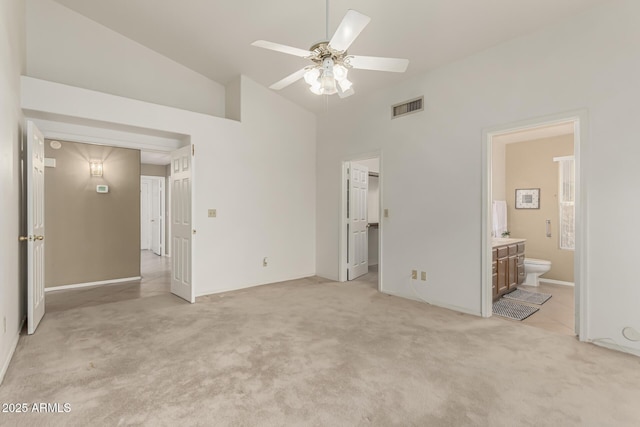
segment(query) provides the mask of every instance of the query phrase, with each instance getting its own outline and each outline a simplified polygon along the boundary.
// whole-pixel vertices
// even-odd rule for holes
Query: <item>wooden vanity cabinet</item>
[[[493,249],[492,252],[492,294],[494,298],[497,297],[498,293],[498,280],[497,257],[497,249]]]
[[[497,291],[496,298],[503,294],[507,292],[508,288],[508,246],[501,246],[496,249],[497,251]]]
[[[516,289],[519,284],[523,283],[525,277],[524,270],[524,251],[525,247],[523,242],[522,243],[499,246],[493,249],[493,292],[494,300],[505,294]]]
[[[524,252],[525,250],[525,244],[520,242],[517,246],[517,259],[516,263],[517,273],[517,282],[516,286],[521,284],[524,282],[525,276],[524,264],[525,256]]]

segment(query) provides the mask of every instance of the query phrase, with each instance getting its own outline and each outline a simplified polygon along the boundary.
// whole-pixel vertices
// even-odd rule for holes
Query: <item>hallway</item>
[[[142,279],[137,281],[72,290],[65,290],[48,292],[46,296],[46,312],[51,313],[87,307],[160,295],[169,294],[170,288],[171,258],[158,256],[151,251],[145,250],[141,252],[141,273]]]

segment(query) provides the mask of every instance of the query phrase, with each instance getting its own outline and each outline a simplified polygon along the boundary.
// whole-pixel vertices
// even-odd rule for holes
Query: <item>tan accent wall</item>
[[[45,147],[45,157],[56,159],[56,167],[47,167],[45,171],[45,220],[46,234],[45,257],[45,286],[50,287],[140,276],[140,152],[136,150],[70,142],[62,142],[61,149],[53,150],[47,140]],[[89,161],[93,159],[103,160],[103,177],[90,177]],[[109,185],[109,194],[100,194],[95,191],[98,184]]]
[[[508,212],[508,228],[514,238],[526,238],[526,257],[549,260],[552,264],[551,270],[542,277],[544,278],[570,282],[574,282],[574,251],[559,249],[559,208],[558,204],[559,174],[559,164],[553,161],[554,157],[573,155],[573,134],[509,144],[506,147],[506,189]],[[540,209],[515,209],[515,189],[540,188]],[[546,237],[546,219],[551,219],[551,238]]]
[[[140,164],[140,175],[145,176],[150,176],[167,177],[167,165]]]

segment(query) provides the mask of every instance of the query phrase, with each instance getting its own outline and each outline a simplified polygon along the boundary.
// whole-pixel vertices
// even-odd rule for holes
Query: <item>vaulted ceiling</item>
[[[325,40],[325,0],[55,0],[61,4],[224,85],[238,74],[243,74],[263,85],[268,86],[309,63],[304,59],[250,46],[254,40],[261,39],[306,49],[316,42]],[[405,74],[353,70],[350,75],[357,96],[362,96],[380,87],[420,74],[564,19],[605,0],[330,0],[329,37],[333,33],[348,9],[354,9],[371,17],[371,21],[349,49],[350,54],[407,58],[411,61]],[[319,112],[325,109],[326,99],[310,93],[302,80],[279,92],[285,97],[312,111]],[[350,98],[343,100],[333,96],[330,102],[350,102]]]

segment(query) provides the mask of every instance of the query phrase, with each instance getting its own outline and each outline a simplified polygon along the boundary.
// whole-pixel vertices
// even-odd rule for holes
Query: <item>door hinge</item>
[[[195,156],[195,146],[196,145],[192,144],[192,156]]]
[[[193,236],[194,235],[196,234],[196,230],[194,228],[192,231]]]

